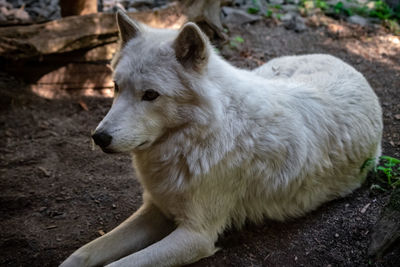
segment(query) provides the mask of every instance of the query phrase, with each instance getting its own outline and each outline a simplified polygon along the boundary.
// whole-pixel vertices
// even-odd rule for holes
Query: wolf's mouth
[[[148,141],[144,141],[144,142],[140,144],[135,148],[139,148],[144,145],[148,143]]]

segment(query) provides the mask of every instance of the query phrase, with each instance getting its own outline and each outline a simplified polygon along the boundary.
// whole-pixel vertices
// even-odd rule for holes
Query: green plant
[[[374,190],[387,191],[388,189],[392,189],[399,188],[400,182],[400,159],[388,156],[380,156],[380,165],[373,167],[374,177],[375,183],[371,185],[370,189]],[[368,158],[363,164],[360,169],[361,172],[367,168],[372,166],[375,162],[377,158]]]
[[[249,7],[247,11],[249,14],[256,14],[261,10],[259,8],[253,7]]]
[[[269,8],[265,13],[265,17],[270,18],[272,17],[273,13]]]
[[[341,2],[339,2],[333,6],[333,9],[335,13],[339,15],[339,14],[343,14],[349,16],[351,16],[353,14],[352,10],[351,10],[344,5],[343,2],[339,1]]]
[[[240,36],[236,36],[234,37],[230,40],[229,44],[231,48],[238,48],[244,43],[244,39]]]
[[[381,0],[375,1],[374,8],[370,10],[369,15],[370,17],[374,17],[378,18],[382,20],[390,19],[394,14],[393,10],[384,2]]]
[[[320,10],[324,11],[328,10],[329,6],[324,0],[316,0],[315,5],[316,7],[322,9]]]
[[[359,1],[349,0],[342,0],[334,4],[332,3],[326,2],[326,0],[301,0],[300,5],[300,9],[305,15],[316,8],[320,9],[323,12],[327,15],[335,17],[351,16],[355,14],[365,17],[376,18],[380,20],[385,27],[395,34],[400,34],[400,5],[394,8],[389,7],[384,0],[369,0],[363,3]]]
[[[392,32],[397,35],[400,35],[400,27],[399,22],[398,24],[396,20],[388,19],[389,20],[385,20],[384,25]]]
[[[247,9],[247,12],[250,14],[257,14],[260,10],[260,6],[258,0],[252,0],[252,6]]]
[[[274,4],[276,5],[272,5],[272,7],[278,10],[282,9],[282,6],[279,4]]]
[[[376,171],[378,172],[378,171],[382,172],[385,176],[387,180],[387,184],[391,187],[394,188],[400,185],[400,161],[399,159],[388,156],[381,156],[380,159],[382,160],[382,164],[376,167]]]
[[[352,12],[356,14],[364,17],[368,17],[369,15],[369,13],[370,9],[365,5],[363,6],[357,7],[353,7],[351,8]]]

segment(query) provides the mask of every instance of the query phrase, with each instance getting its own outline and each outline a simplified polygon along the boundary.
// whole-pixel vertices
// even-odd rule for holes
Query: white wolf
[[[377,97],[364,77],[353,68],[337,58],[327,55],[309,55],[277,58],[252,71],[242,70],[232,66],[215,53],[207,38],[195,24],[188,23],[179,31],[153,29],[132,21],[124,13],[117,13],[117,20],[122,41],[120,53],[114,59],[115,98],[111,109],[96,129],[93,139],[106,152],[131,152],[137,176],[143,188],[143,206],[114,230],[78,249],[61,266],[69,266],[171,266],[187,264],[214,254],[217,250],[214,244],[222,231],[231,226],[240,227],[246,219],[260,223],[265,217],[277,220],[301,216],[325,202],[347,194],[359,187],[369,168],[362,168],[367,159],[380,157],[383,115]]]

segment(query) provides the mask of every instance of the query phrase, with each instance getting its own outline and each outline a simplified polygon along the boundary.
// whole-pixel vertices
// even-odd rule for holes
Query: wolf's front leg
[[[217,235],[210,234],[206,232],[200,232],[191,230],[190,228],[180,226],[163,239],[144,249],[110,264],[106,267],[125,267],[164,266],[178,266],[188,264],[196,261],[202,258],[213,255],[217,250],[214,245],[217,238]]]
[[[84,267],[104,265],[119,259],[125,256],[140,250],[168,235],[174,228],[174,223],[166,218],[154,204],[146,203],[129,218],[110,232],[98,238],[82,247],[76,251],[62,263],[60,267]]]

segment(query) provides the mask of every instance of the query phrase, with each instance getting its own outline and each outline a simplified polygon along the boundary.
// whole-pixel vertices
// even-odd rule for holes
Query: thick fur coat
[[[143,187],[143,206],[127,220],[114,230],[79,249],[64,262],[62,266],[94,266],[108,264],[112,266],[169,266],[186,264],[211,255],[216,251],[214,244],[220,233],[230,226],[241,227],[246,219],[259,223],[266,217],[277,220],[301,216],[327,201],[344,196],[360,186],[369,168],[361,168],[366,160],[381,156],[382,113],[377,97],[362,74],[338,58],[320,54],[277,58],[252,71],[242,70],[231,65],[216,54],[206,37],[196,25],[188,23],[179,31],[153,29],[135,23],[124,14],[118,12],[117,19],[122,39],[121,50],[114,60],[114,76],[117,91],[112,108],[96,129],[95,140],[105,152],[131,152],[138,179]]]

